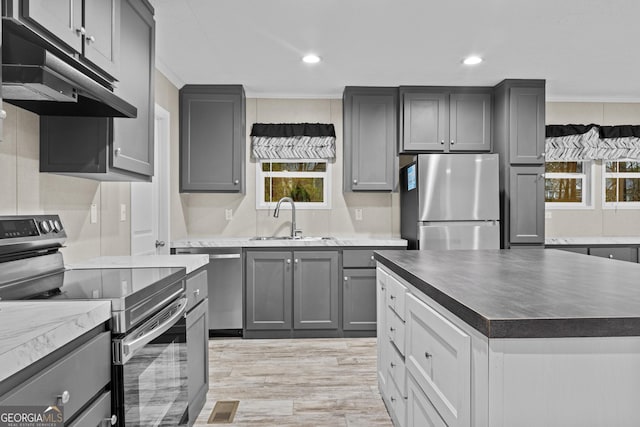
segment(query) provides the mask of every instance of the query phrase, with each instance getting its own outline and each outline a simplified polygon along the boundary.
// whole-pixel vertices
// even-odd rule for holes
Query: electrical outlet
[[[120,204],[120,221],[122,222],[126,221],[127,217],[127,209],[126,204]]]
[[[90,209],[90,223],[93,224],[97,223],[97,204],[91,204]]]
[[[363,209],[361,208],[356,208],[355,211],[355,220],[358,221],[362,221],[363,219]]]
[[[233,219],[233,210],[231,209],[225,209],[225,220],[229,221]]]
[[[545,219],[552,219],[552,212],[550,211],[545,211]]]

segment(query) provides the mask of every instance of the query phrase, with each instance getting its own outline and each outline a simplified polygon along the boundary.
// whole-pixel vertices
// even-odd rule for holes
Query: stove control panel
[[[23,239],[27,238],[36,239],[40,236],[49,235],[48,237],[63,233],[63,227],[58,215],[39,215],[35,216],[0,216],[0,239]]]

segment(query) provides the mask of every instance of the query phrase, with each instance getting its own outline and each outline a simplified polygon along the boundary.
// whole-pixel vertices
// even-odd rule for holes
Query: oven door
[[[118,426],[188,426],[187,350],[185,313],[187,300],[183,296],[170,304],[139,327],[127,334],[113,338],[113,354],[114,362],[113,371],[114,405],[118,419]]]

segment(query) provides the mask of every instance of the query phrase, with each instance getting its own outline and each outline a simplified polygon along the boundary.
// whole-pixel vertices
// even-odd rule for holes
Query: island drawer
[[[343,267],[348,268],[371,268],[376,266],[376,264],[373,253],[375,251],[372,249],[343,249]]]
[[[187,276],[185,287],[187,300],[187,311],[191,310],[194,307],[201,301],[207,298],[208,292],[207,269],[203,269]]]
[[[112,425],[105,422],[113,416],[114,416],[111,407],[111,392],[105,392],[94,402],[76,418],[73,422],[68,425],[68,427],[76,427],[99,426]]]
[[[404,394],[399,388],[397,384],[391,379],[389,382],[388,388],[390,408],[393,415],[392,416],[396,419],[397,423],[393,423],[398,426],[405,426],[406,414],[406,402]]]
[[[631,262],[638,262],[638,249],[634,247],[590,247],[589,250],[589,255]]]
[[[0,401],[0,405],[23,405],[27,404],[40,405],[59,405],[58,396],[70,399],[64,405],[65,418],[70,418],[104,387],[111,381],[111,336],[109,331],[100,334],[54,363],[45,370],[26,381],[18,388]]]
[[[387,367],[387,378],[393,380],[401,391],[406,390],[405,383],[406,385],[406,373],[404,361],[401,355],[395,347],[392,344],[388,354],[389,358],[387,362],[388,366]]]
[[[431,402],[426,396],[411,374],[407,374],[407,379],[407,427],[429,426],[438,427],[447,427],[446,423],[444,422]]]
[[[471,406],[471,337],[431,307],[413,295],[407,295],[406,351],[405,356],[406,366],[435,408],[449,426],[458,426],[469,425]]]
[[[386,315],[387,319],[387,333],[389,338],[394,344],[404,357],[405,351],[405,323],[392,310],[388,309]]]
[[[405,296],[407,289],[404,285],[400,283],[397,279],[390,275],[387,280],[387,305],[392,308],[399,317],[403,320],[405,320]]]

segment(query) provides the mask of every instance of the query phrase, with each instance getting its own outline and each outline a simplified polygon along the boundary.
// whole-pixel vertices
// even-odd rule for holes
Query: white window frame
[[[265,159],[256,162],[256,209],[260,210],[275,209],[277,201],[269,202],[263,201],[264,193],[264,178],[268,176],[279,177],[318,178],[324,178],[323,193],[324,202],[295,202],[296,209],[306,210],[319,209],[317,210],[331,209],[332,166],[332,164],[329,160],[321,159]],[[262,170],[263,163],[315,163],[323,161],[326,165],[326,172],[266,172]],[[291,205],[287,203],[280,206],[284,209],[291,209]]]
[[[567,161],[583,162],[583,173],[561,173],[545,172],[545,179],[582,179],[583,183],[582,188],[583,194],[583,198],[582,202],[545,202],[545,209],[550,210],[559,209],[557,210],[576,209],[593,209],[594,207],[593,201],[595,192],[594,165],[594,160],[564,160]]]
[[[606,202],[606,178],[640,178],[640,173],[636,172],[606,172],[606,162],[610,161],[613,162],[624,162],[628,161],[633,162],[638,162],[638,160],[632,159],[620,159],[616,160],[602,160],[602,208],[607,210],[626,209],[640,209],[640,201],[636,202],[626,202],[622,201],[610,202]]]

